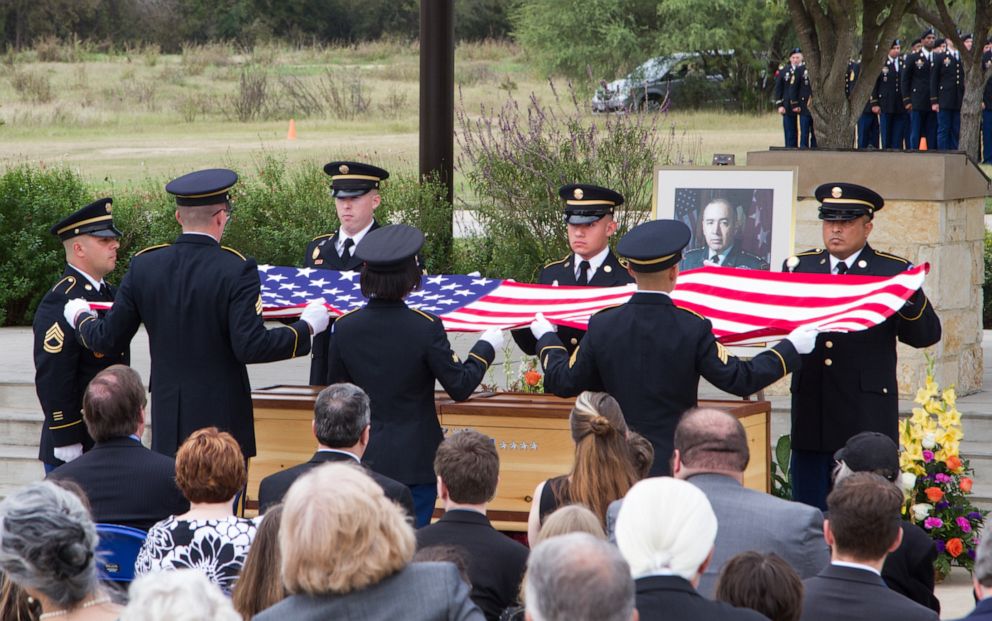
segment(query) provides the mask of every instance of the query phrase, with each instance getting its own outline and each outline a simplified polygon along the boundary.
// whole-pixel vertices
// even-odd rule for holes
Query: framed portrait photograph
[[[680,266],[683,271],[703,267],[705,262],[726,267],[779,271],[783,263],[792,253],[794,237],[794,213],[797,190],[797,168],[711,166],[707,167],[660,167],[655,170],[653,205],[653,217],[681,220],[690,227],[692,234]]]

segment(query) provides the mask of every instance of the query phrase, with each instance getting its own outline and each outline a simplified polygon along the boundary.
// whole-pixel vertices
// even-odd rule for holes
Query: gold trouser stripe
[[[490,363],[480,356],[474,353],[475,352],[470,352],[468,356],[473,357],[481,361],[488,369],[488,367]]]
[[[57,426],[50,426],[49,429],[52,430],[57,430],[67,428],[79,424],[83,422],[82,420],[78,420],[71,423],[66,424]]]
[[[919,313],[914,317],[907,317],[900,312],[897,313],[904,319],[908,321],[914,321],[919,319],[922,315],[927,306],[928,300],[925,296],[924,298],[924,303],[921,308]]]
[[[779,359],[782,365],[783,371],[783,377],[788,374],[788,369],[783,357],[777,350],[773,349],[769,349],[770,352],[776,355]]]
[[[92,218],[74,223],[68,226],[62,228],[57,231],[56,234],[61,234],[67,231],[89,224],[103,221],[112,220],[112,215],[108,215]]]

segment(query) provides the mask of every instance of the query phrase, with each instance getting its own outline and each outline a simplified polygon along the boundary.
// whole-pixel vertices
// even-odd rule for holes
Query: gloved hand
[[[88,302],[80,298],[74,298],[76,299],[71,299],[64,305],[64,316],[69,325],[74,329],[76,324],[75,321],[78,315],[83,312],[93,314],[91,310]]]
[[[54,457],[64,462],[70,462],[82,455],[83,451],[83,445],[80,443],[59,447],[54,447],[53,451]]]
[[[791,342],[799,354],[809,354],[814,349],[816,338],[819,332],[818,328],[806,324],[795,329],[788,335],[787,340]]]
[[[543,336],[548,333],[557,331],[554,325],[546,319],[543,313],[537,313],[534,319],[530,325],[530,329],[534,337],[539,340]]]
[[[504,340],[504,332],[499,328],[492,327],[482,333],[479,340],[489,343],[495,350],[499,350],[503,346]]]
[[[310,326],[311,334],[315,336],[319,334],[325,330],[329,324],[329,315],[323,299],[317,299],[309,302],[302,312],[300,318]]]

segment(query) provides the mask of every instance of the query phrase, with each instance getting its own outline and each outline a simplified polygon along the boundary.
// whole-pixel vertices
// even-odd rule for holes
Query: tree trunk
[[[978,66],[965,67],[965,95],[962,105],[961,116],[959,150],[964,151],[977,161],[981,161],[979,154],[980,140],[981,106],[984,84],[983,71],[979,60]]]
[[[851,148],[854,144],[855,131],[858,115],[853,114],[843,88],[840,88],[840,97],[835,96],[820,96],[815,90],[811,107],[818,148]],[[826,95],[833,94],[827,91]]]

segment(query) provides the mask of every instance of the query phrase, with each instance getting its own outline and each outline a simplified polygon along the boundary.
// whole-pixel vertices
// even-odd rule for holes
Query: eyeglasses
[[[233,219],[233,207],[229,204],[224,208],[220,209],[214,212],[211,217],[215,216],[222,212],[226,213],[228,219]]]

